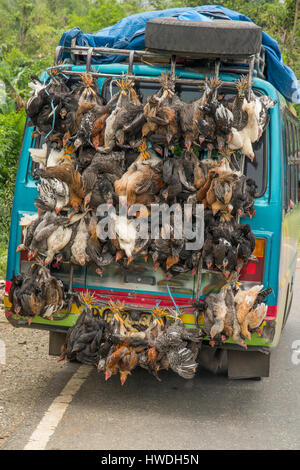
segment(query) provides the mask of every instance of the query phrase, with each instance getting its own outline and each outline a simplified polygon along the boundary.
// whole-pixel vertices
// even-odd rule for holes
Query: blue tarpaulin
[[[70,47],[72,39],[76,37],[76,44],[80,46],[97,47],[106,47],[119,49],[140,50],[145,48],[145,29],[147,21],[159,17],[176,17],[180,20],[203,21],[213,21],[213,19],[223,19],[245,21],[253,22],[247,16],[218,5],[206,5],[206,6],[178,8],[146,12],[133,15],[122,19],[114,25],[103,29],[94,34],[83,33],[79,28],[74,28],[64,33],[61,38],[59,45]],[[263,31],[262,36],[262,43],[266,52],[267,79],[288,100],[296,104],[300,103],[300,87],[294,72],[288,66],[284,65],[283,60],[277,41]],[[124,60],[124,56],[94,56],[91,63],[98,64],[118,62]],[[69,54],[65,52],[62,58],[70,58]]]

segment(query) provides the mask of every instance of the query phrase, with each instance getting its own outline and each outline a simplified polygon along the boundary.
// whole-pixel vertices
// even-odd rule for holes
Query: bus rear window
[[[266,130],[258,142],[253,143],[252,146],[255,154],[255,158],[253,162],[247,157],[245,160],[244,174],[251,178],[255,181],[257,186],[256,193],[256,198],[262,197],[265,192],[267,184],[267,169],[268,141],[268,128]]]
[[[268,134],[268,130],[267,128],[263,135],[258,142],[252,144],[255,155],[254,161],[252,163],[247,157],[245,160],[244,174],[255,181],[257,186],[256,194],[256,198],[263,196],[267,186],[267,176]],[[189,103],[199,98],[199,92],[201,94],[201,89],[197,86],[192,86],[177,84],[176,87],[176,92],[182,101]],[[147,99],[160,89],[160,85],[155,83],[137,82],[136,83],[135,87],[142,102],[145,103]],[[102,89],[102,95],[105,101],[109,101],[111,97],[110,92],[112,92],[112,96],[120,90],[116,85],[110,86],[110,78],[104,82]],[[235,94],[235,88],[227,86],[220,89],[220,94],[223,94],[225,102],[226,101],[230,100]]]

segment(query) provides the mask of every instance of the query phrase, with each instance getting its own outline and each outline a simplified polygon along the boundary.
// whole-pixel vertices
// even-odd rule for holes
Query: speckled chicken
[[[199,330],[188,330],[179,318],[174,323],[167,327],[154,343],[155,348],[160,352],[166,355],[169,363],[169,367],[180,376],[186,379],[192,379],[195,374],[197,366],[196,358],[198,354],[200,344],[202,340],[202,336]]]

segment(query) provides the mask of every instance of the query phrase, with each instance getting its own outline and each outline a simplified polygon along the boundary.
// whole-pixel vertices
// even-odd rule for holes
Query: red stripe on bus
[[[138,293],[124,293],[116,291],[107,290],[91,289],[99,299],[103,300],[107,300],[112,299],[145,306],[154,307],[157,301],[160,301],[160,306],[173,306],[173,302],[169,297],[165,296],[160,297],[154,295]],[[270,321],[275,319],[277,315],[277,305],[273,306],[268,306],[267,314],[265,320]],[[175,301],[178,306],[183,305],[191,305],[196,299],[191,299],[179,297],[175,297]],[[12,282],[6,280],[5,295],[8,295]],[[85,292],[85,289],[83,288],[74,287],[74,290],[81,291]]]

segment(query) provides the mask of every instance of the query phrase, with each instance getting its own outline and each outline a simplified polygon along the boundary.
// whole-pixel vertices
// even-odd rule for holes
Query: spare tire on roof
[[[260,51],[262,39],[262,28],[250,22],[242,21],[217,20],[208,22],[204,21],[189,21],[166,17],[168,18],[158,18],[148,21],[146,25],[145,38],[145,45],[147,49],[159,51],[167,51],[179,55],[185,54],[193,56],[206,57],[225,57],[230,58],[243,57],[255,54]]]

